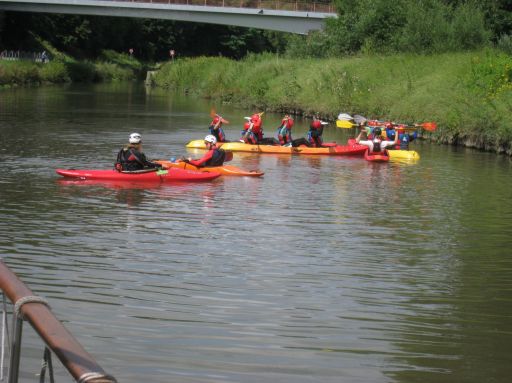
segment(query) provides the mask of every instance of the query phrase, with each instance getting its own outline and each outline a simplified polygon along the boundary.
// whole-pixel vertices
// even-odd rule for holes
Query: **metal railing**
[[[21,346],[22,327],[25,320],[29,323],[46,345],[45,358],[51,357],[50,350],[55,354],[74,379],[80,383],[116,383],[115,378],[107,374],[98,364],[83,348],[54,315],[43,298],[35,296],[32,292],[4,263],[0,261],[0,288],[6,297],[14,304],[13,314],[13,325],[10,349],[10,361],[8,375],[8,383],[14,383],[18,382]],[[52,371],[49,371],[50,379],[52,381]],[[7,321],[4,320],[2,325],[6,327]],[[45,377],[43,371],[41,375]]]
[[[26,61],[32,61],[45,63],[50,61],[50,58],[46,51],[38,52],[29,52],[17,50],[18,51],[10,50],[5,50],[0,53],[0,60],[13,61],[25,60]]]
[[[221,7],[246,8],[275,10],[292,11],[317,12],[328,13],[335,13],[336,11],[334,6],[330,0],[320,1],[265,0],[111,0],[109,1],[144,3],[164,4],[187,5]]]

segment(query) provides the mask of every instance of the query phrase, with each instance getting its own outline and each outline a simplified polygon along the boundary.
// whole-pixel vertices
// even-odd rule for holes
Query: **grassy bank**
[[[102,57],[96,61],[79,61],[71,57],[55,51],[52,51],[52,58],[49,62],[45,63],[30,61],[10,61],[4,60],[0,61],[0,86],[10,86],[49,83],[82,82],[119,81],[131,80],[139,78],[145,73],[144,67],[141,63],[125,54],[121,54],[110,51],[103,52]]]
[[[241,61],[234,61],[220,57],[187,59],[180,60],[164,65],[154,78],[156,86],[184,90],[192,94],[259,110],[285,111],[306,115],[317,113],[325,118],[334,119],[341,111],[373,118],[382,118],[405,122],[437,121],[439,128],[430,138],[438,142],[458,144],[512,155],[512,57],[495,50],[483,50],[478,52],[446,54],[434,56],[403,55],[384,57],[358,57],[342,59],[314,59],[292,60],[272,55],[251,55]]]

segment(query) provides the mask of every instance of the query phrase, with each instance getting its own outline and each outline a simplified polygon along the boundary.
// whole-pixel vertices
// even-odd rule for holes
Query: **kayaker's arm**
[[[192,158],[188,158],[188,162],[193,165],[198,167],[203,166],[205,166],[203,164],[212,158],[214,150],[209,150],[202,158],[194,160]]]

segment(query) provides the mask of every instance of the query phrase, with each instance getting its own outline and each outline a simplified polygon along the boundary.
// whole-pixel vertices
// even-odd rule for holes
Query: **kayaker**
[[[384,132],[385,138],[388,140],[394,140],[395,138],[395,127],[393,123],[391,122],[386,122],[384,126],[385,127]]]
[[[280,145],[285,145],[292,142],[291,130],[294,124],[294,121],[287,113],[282,120],[280,125],[277,131],[278,140]]]
[[[224,142],[226,141],[226,137],[224,132],[222,128],[222,124],[224,123],[228,123],[230,122],[224,119],[220,116],[221,115],[215,114],[215,116],[211,122],[209,126],[210,134],[216,137],[218,143],[219,142]]]
[[[398,133],[399,147],[396,148],[402,150],[409,150],[409,143],[417,138],[417,132],[416,130],[411,133],[408,133],[403,126],[401,128],[400,126],[396,129]]]
[[[115,169],[119,171],[133,171],[147,169],[153,169],[162,167],[160,164],[148,161],[145,155],[142,151],[142,136],[138,133],[130,133],[128,145],[119,151],[115,165]]]
[[[327,123],[327,122],[322,121],[315,116],[314,115],[312,123],[311,121],[310,128],[307,135],[307,138],[312,147],[322,147],[323,145],[322,139],[321,137],[323,133],[323,126],[328,124]]]
[[[262,143],[263,145],[268,143],[264,141],[263,136],[262,122],[261,115],[263,113],[256,113],[249,117],[245,117],[246,123],[245,121],[244,127],[241,133],[241,137],[240,141],[245,143],[254,145]],[[272,142],[274,139],[269,140]]]
[[[372,139],[366,140],[361,139],[363,134],[366,130],[361,130],[359,134],[356,138],[356,143],[370,147],[369,148],[369,153],[379,153],[384,151],[387,147],[391,147],[397,144],[398,140],[398,135],[395,135],[394,141],[383,141],[381,136],[382,132],[381,127],[377,127],[373,129],[372,135]]]
[[[200,167],[209,167],[222,166],[225,160],[226,155],[225,151],[220,148],[216,147],[217,141],[215,136],[211,135],[207,135],[204,140],[206,147],[208,150],[205,155],[201,158],[195,160],[191,158],[186,159],[187,162],[195,166]]]
[[[253,132],[254,127],[254,124],[251,118],[252,117],[245,117],[246,122],[244,124],[243,131],[242,129],[240,141],[247,144],[256,145],[258,142],[258,138],[254,131]]]

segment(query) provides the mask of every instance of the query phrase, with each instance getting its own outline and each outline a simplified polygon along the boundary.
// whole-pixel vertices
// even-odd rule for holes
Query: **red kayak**
[[[376,162],[388,162],[389,160],[389,155],[386,149],[382,152],[376,153],[369,153],[369,149],[367,149],[365,153],[364,157],[367,161]]]
[[[142,171],[126,172],[120,172],[116,170],[88,170],[66,169],[57,169],[56,173],[64,177],[85,180],[102,180],[115,181],[138,182],[158,183],[179,182],[187,182],[208,181],[216,178],[220,176],[220,172],[200,172],[175,168],[161,170],[151,169]]]

